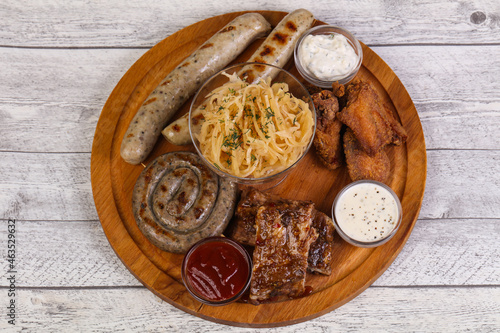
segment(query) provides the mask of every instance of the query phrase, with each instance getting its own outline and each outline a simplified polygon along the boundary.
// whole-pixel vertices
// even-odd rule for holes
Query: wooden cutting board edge
[[[119,223],[120,218],[112,197],[101,192],[106,188],[111,189],[109,172],[103,173],[99,167],[103,162],[110,166],[111,155],[92,154],[91,165],[92,190],[95,198],[103,198],[102,202],[96,199],[96,207],[100,215],[109,214],[116,223],[107,227],[102,226],[112,247],[124,264],[141,282],[158,296],[171,304],[184,311],[203,318],[221,323],[245,327],[273,327],[293,324],[314,318],[326,313],[346,303],[361,293],[387,269],[399,253],[403,246],[400,246],[386,262],[383,268],[361,288],[333,306],[303,317],[276,322],[237,322],[220,318],[214,318],[205,314],[204,308],[214,309],[193,301],[191,305],[179,304],[175,300],[167,298],[162,294],[150,287],[155,284],[159,277],[164,275],[169,278],[155,266],[150,263],[148,259],[134,242],[123,225]],[[141,67],[143,57],[151,56],[148,50],[129,70],[120,81],[111,94],[103,110],[109,110],[117,100],[130,96],[123,85],[128,75],[145,75],[150,69]],[[105,143],[104,136],[100,132],[104,126],[116,128],[122,109],[114,109],[110,116],[100,117],[96,130],[92,151],[106,151],[105,147],[111,149],[111,141]],[[220,20],[220,17],[212,17],[189,26],[175,33],[155,46],[151,51],[162,43],[166,43],[172,39],[182,38],[184,30]],[[389,93],[392,85],[402,87],[407,97],[411,102],[408,94],[395,74],[390,86],[383,86]],[[137,262],[151,264],[148,268],[138,273],[131,269]],[[237,12],[222,15],[227,22],[244,12]],[[415,215],[413,221],[409,224],[410,230],[405,234],[404,241],[405,243],[415,223],[417,216]],[[412,207],[419,212],[423,194],[423,186],[417,196],[420,197],[418,207]],[[184,293],[180,293],[179,299],[186,300],[181,294],[187,294],[182,284],[174,280],[172,284],[179,284]],[[285,16],[286,12],[275,12],[268,11],[259,13]],[[392,72],[388,66],[370,50],[364,45],[365,54],[371,52]],[[419,147],[419,154],[425,158],[425,144]],[[323,298],[322,293],[316,293],[310,298]],[[420,170],[425,182],[426,169]],[[135,253],[132,257],[124,252]],[[287,301],[293,303],[301,300]],[[377,69],[373,71],[377,77]],[[420,120],[417,124],[421,127]]]

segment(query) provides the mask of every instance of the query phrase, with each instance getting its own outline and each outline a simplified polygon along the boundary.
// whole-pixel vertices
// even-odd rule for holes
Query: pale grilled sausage
[[[247,61],[263,63],[274,65],[278,67],[283,67],[291,57],[296,43],[302,34],[310,28],[314,22],[314,16],[308,11],[304,9],[299,9],[290,13],[284,17],[261,45]],[[183,145],[190,144],[191,140],[188,127],[188,120],[189,114],[186,114],[181,117],[166,127],[162,132],[163,136],[170,142],[176,145]],[[247,76],[247,81],[251,82],[260,77],[264,77],[268,76],[272,78],[277,73],[270,68],[263,69],[257,66],[247,66],[238,73],[239,77]],[[200,126],[204,117],[201,114],[201,109],[193,110],[193,126]]]
[[[257,38],[266,35],[270,30],[270,25],[262,15],[255,13],[248,13],[237,17],[214,35],[191,55],[176,67],[147,98],[134,117],[122,141],[121,148],[121,157],[130,164],[139,164],[147,157],[153,148],[161,132],[172,116],[201,85],[206,80],[212,75],[223,68],[233,60],[252,42]]]
[[[207,237],[221,235],[233,215],[237,197],[237,185],[225,178],[219,176],[211,170],[207,166],[198,155],[190,152],[171,152],[158,157],[143,170],[136,183],[133,192],[132,206],[135,219],[140,230],[154,245],[165,251],[177,253],[184,253],[196,242]]]

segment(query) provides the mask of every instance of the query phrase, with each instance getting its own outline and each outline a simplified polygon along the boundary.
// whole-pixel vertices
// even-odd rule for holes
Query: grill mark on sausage
[[[267,45],[265,45],[263,50],[260,54],[260,56],[264,57],[265,56],[273,56],[275,49],[274,47]]]
[[[192,121],[194,125],[198,125],[200,122],[200,121],[204,120],[204,116],[201,114],[198,115],[192,118]]]
[[[242,76],[247,82],[253,82],[255,79],[255,75],[251,72],[253,71],[247,71],[243,73]]]
[[[287,38],[288,40],[289,35],[278,32],[276,32],[272,38],[276,43],[281,44],[283,45],[287,43]]]
[[[195,216],[198,220],[202,214],[204,210],[202,208],[196,207],[194,210],[194,211]]]
[[[177,169],[173,171],[174,176],[175,176],[179,178],[186,174],[186,169]]]
[[[263,65],[257,65],[257,64],[253,66],[255,70],[259,72],[263,72],[264,71],[266,67]],[[255,62],[260,63],[266,64],[265,63],[267,62],[261,58],[257,58],[256,57]],[[251,82],[253,81],[248,81]]]
[[[178,197],[178,201],[181,205],[185,206],[188,202],[188,200],[186,198],[186,192],[181,192]]]
[[[247,71],[243,73],[242,76],[247,82],[253,82],[255,79],[255,75],[251,72],[253,71]]]
[[[176,238],[171,234],[162,228],[161,228],[153,221],[149,218],[148,217],[144,217],[144,220],[146,224],[152,228],[158,233],[160,233],[164,235],[174,241],[177,241],[177,238]]]
[[[286,23],[286,27],[290,30],[294,32],[297,31],[297,27],[294,22],[290,21],[289,21]]]

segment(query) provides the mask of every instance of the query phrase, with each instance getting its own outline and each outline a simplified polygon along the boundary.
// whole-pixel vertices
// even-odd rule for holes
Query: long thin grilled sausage
[[[308,11],[304,9],[298,9],[285,16],[256,51],[247,61],[271,64],[282,68],[288,61],[292,55],[296,43],[302,34],[311,27],[314,21],[314,16]],[[170,142],[176,145],[183,145],[190,144],[191,140],[188,127],[188,114],[186,114],[169,125],[162,131],[163,136]],[[247,80],[251,82],[260,77],[273,76],[272,69],[268,67],[264,72],[261,67],[249,66],[245,66],[238,74],[241,76],[247,76]],[[201,125],[203,118],[201,114],[201,110],[194,110],[192,116],[194,126]]]
[[[200,87],[202,83],[233,60],[254,40],[267,34],[271,29],[270,25],[262,15],[255,13],[247,13],[236,18],[219,31],[170,73],[148,97],[142,105],[133,119],[122,141],[121,148],[121,157],[130,164],[139,164],[147,157],[153,148],[161,132],[170,119],[182,104]]]

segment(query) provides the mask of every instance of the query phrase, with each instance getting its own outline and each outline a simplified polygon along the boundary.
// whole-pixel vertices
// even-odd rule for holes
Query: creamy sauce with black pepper
[[[396,226],[399,219],[399,212],[396,200],[388,190],[378,185],[370,183],[361,183],[346,190],[339,198],[334,212],[337,223],[344,233],[351,238],[361,242],[371,242],[380,240],[387,237]]]
[[[329,81],[334,80],[336,77],[345,75],[351,72],[356,66],[359,58],[354,49],[345,36],[338,34],[332,34],[328,35],[310,35],[304,38],[301,44],[299,55],[300,61],[304,68],[319,79]]]

